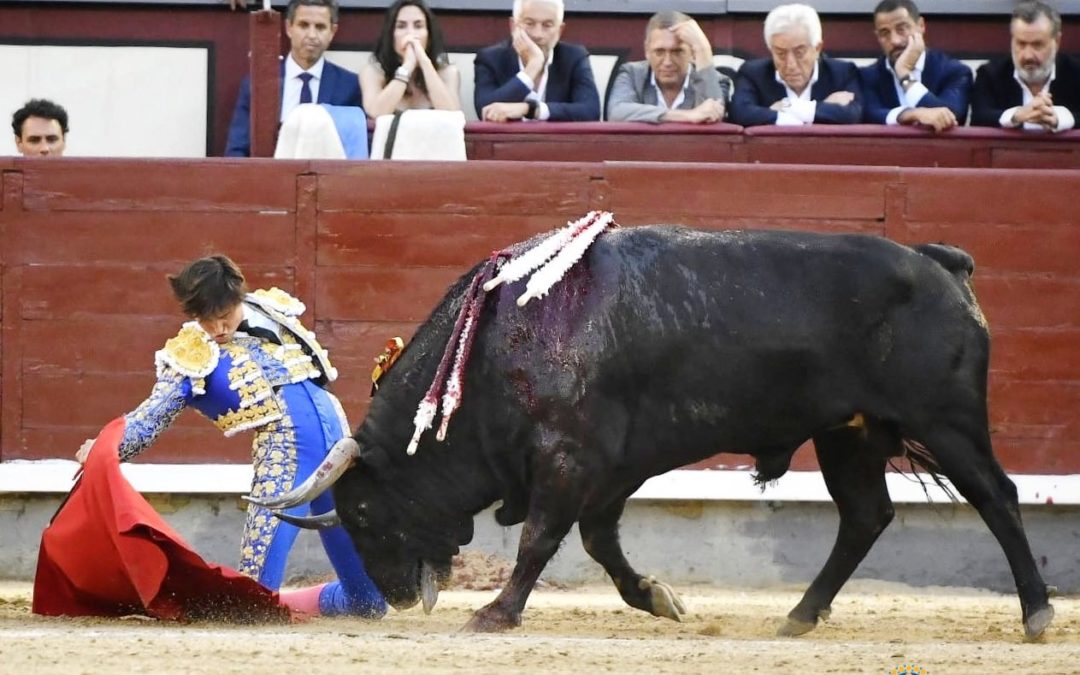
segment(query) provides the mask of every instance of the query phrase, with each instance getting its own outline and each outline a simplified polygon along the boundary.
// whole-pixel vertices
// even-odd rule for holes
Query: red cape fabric
[[[124,431],[123,417],[110,423],[98,437],[83,468],[82,475],[42,536],[33,594],[33,612],[42,615],[92,616],[117,616],[137,614],[172,620],[214,619],[247,622],[289,620],[290,613],[271,590],[229,568],[206,563],[129,484],[120,472],[117,450]]]

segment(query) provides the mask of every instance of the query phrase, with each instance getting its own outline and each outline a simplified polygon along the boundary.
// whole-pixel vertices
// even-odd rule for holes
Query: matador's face
[[[237,304],[219,315],[210,317],[198,317],[198,324],[219,344],[224,344],[232,340],[233,336],[244,318],[243,306],[241,302]]]

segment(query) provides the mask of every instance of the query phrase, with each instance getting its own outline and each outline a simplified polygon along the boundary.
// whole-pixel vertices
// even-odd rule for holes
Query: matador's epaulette
[[[269,289],[258,289],[247,294],[246,299],[263,308],[278,312],[284,315],[294,317],[301,316],[307,309],[303,302],[277,287],[273,287]]]
[[[328,381],[336,381],[338,374],[330,362],[327,350],[320,345],[314,333],[302,324],[297,317],[307,311],[304,303],[277,287],[266,289],[259,289],[248,293],[245,297],[245,301],[253,305],[264,314],[293,333],[310,351],[311,356],[318,364]]]
[[[212,372],[217,365],[220,355],[219,346],[206,331],[201,328],[197,322],[192,321],[184,324],[176,336],[168,340],[163,348],[155,354],[155,363],[159,377],[166,366],[192,380],[193,388],[197,393],[202,389],[203,379]]]

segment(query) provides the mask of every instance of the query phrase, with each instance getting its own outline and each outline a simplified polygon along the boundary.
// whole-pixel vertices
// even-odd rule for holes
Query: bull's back
[[[909,248],[878,237],[775,231],[700,231],[678,228],[646,227],[613,231],[597,241],[588,259],[593,309],[601,318],[592,323],[593,330],[607,331],[603,336],[583,334],[562,344],[577,344],[597,368],[585,371],[576,392],[592,387],[627,399],[636,411],[644,411],[642,425],[670,428],[679,444],[701,437],[700,429],[717,430],[715,450],[750,451],[746,446],[766,437],[802,442],[809,426],[832,423],[855,409],[870,409],[884,401],[902,407],[916,401],[922,389],[935,387],[959,354],[976,352],[969,343],[975,326],[956,278],[936,261]]]

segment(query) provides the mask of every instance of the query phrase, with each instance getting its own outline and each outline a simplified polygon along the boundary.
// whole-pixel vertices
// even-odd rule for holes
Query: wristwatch
[[[901,87],[906,89],[908,86],[916,82],[910,73],[899,79],[899,83]]]
[[[539,106],[538,102],[534,99],[527,99],[526,101],[528,108],[526,114],[526,118],[536,120]]]
[[[394,79],[399,80],[407,84],[411,77],[412,71],[403,65],[397,68],[394,75]]]

